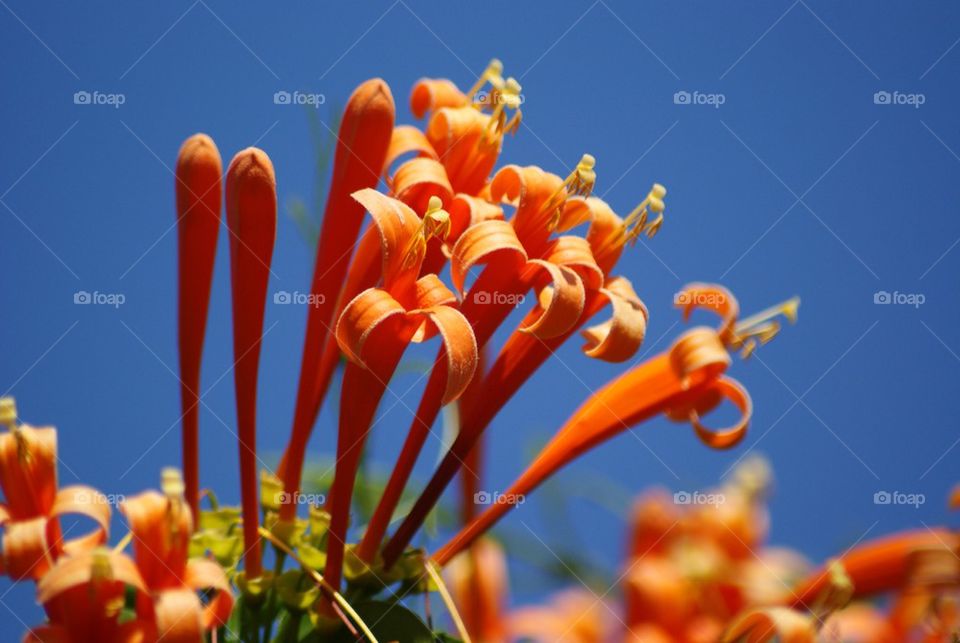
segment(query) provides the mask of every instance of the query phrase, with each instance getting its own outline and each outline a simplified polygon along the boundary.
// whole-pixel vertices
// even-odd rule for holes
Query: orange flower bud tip
[[[227,175],[237,180],[241,179],[245,182],[266,182],[274,187],[276,183],[275,174],[272,162],[269,157],[264,151],[254,147],[249,147],[236,154],[230,164]]]
[[[347,108],[348,113],[352,112],[357,115],[362,114],[364,118],[371,118],[378,114],[389,118],[392,124],[395,113],[395,102],[388,84],[382,78],[373,78],[364,82],[356,88],[348,101]]]
[[[219,167],[221,163],[219,151],[212,138],[203,133],[197,133],[185,140],[180,149],[178,157],[178,166],[198,164],[214,164]]]

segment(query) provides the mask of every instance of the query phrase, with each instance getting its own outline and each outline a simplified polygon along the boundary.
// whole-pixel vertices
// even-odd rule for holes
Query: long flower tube
[[[611,320],[582,331],[587,341],[583,351],[590,357],[612,362],[620,362],[630,358],[640,346],[646,332],[647,310],[625,277],[608,277],[633,229],[613,212],[606,203],[595,197],[571,197],[564,206],[567,219],[577,221],[589,217],[591,224],[586,237],[597,265],[605,275],[604,287],[596,288],[587,282],[584,305],[579,321],[561,335],[544,339],[526,331],[544,311],[536,306],[507,341],[490,372],[476,386],[478,393],[461,403],[463,410],[460,431],[424,492],[420,510],[435,503],[454,475],[469,458],[479,436],[503,406],[522,385],[565,341],[609,303],[613,312]],[[388,483],[377,511],[382,514],[370,522],[373,527],[365,538],[371,542],[382,534],[374,531],[395,507],[402,489]],[[424,421],[418,431],[416,424],[409,432],[404,454],[420,448],[427,432]],[[391,483],[398,479],[405,483],[413,464],[410,458],[398,462],[391,477]],[[655,186],[653,191],[663,195],[663,187]]]
[[[256,408],[259,361],[268,282],[276,232],[276,181],[272,163],[264,152],[254,147],[238,153],[231,162],[227,173],[226,188],[227,223],[231,232],[230,244],[236,397],[238,426],[241,493],[246,571],[248,578],[257,578],[262,574],[260,541],[257,529],[259,522],[256,443]]]
[[[222,188],[221,184],[222,164],[219,152],[212,139],[204,134],[196,134],[185,141],[179,153],[176,169],[176,200],[178,239],[178,340],[180,367],[182,423],[183,467],[186,489],[185,496],[195,516],[199,513],[199,391],[202,354],[221,213]]]
[[[306,332],[291,436],[279,469],[285,492],[292,496],[299,488],[306,448],[328,381],[324,381],[318,368],[323,347],[335,321],[334,317],[353,247],[357,240],[364,217],[364,208],[350,196],[356,191],[377,186],[394,125],[395,111],[394,101],[388,85],[382,79],[372,79],[359,86],[349,98],[340,127],[334,160],[332,177],[316,255],[311,292],[317,305],[309,307]],[[295,517],[297,504],[290,503],[281,506],[281,520],[290,521]]]
[[[57,475],[57,433],[53,427],[38,428],[18,423],[15,403],[12,397],[2,397],[0,401],[0,423],[6,430],[0,437],[0,484],[6,503],[0,505],[0,526],[3,530],[0,572],[13,580],[38,579],[44,576],[55,562],[64,555],[74,555],[89,551],[106,541],[110,522],[110,506],[99,492],[87,486],[74,485],[58,490]],[[84,535],[65,540],[59,519],[66,515],[78,515],[91,519],[95,525],[94,529]]]
[[[491,200],[515,203],[516,210],[510,222],[490,218],[471,226],[461,235],[452,251],[452,280],[458,290],[464,293],[467,274],[475,266],[484,265],[483,269],[463,299],[461,310],[473,328],[479,347],[484,347],[496,330],[532,287],[537,294],[538,305],[520,330],[541,339],[556,337],[568,332],[582,316],[587,288],[596,288],[603,282],[603,275],[584,239],[571,235],[550,238],[555,230],[568,230],[583,220],[564,217],[566,200],[578,193],[588,193],[592,186],[593,158],[586,155],[567,181],[536,167],[507,166],[499,171],[490,185]],[[442,404],[442,374],[433,369],[390,480],[358,549],[360,558],[371,563],[383,538],[391,516]],[[388,567],[395,561],[435,502],[432,490],[424,495],[393,537],[384,553],[384,562]]]
[[[410,125],[396,126],[393,130],[383,165],[384,178],[392,196],[419,213],[430,210],[432,198],[440,198],[440,206],[450,213],[450,230],[446,239],[432,238],[428,243],[420,275],[439,273],[446,262],[449,249],[469,225],[490,218],[502,218],[502,209],[472,194],[461,192],[455,194],[447,170],[453,170],[452,161],[466,154],[478,157],[471,165],[480,168],[469,186],[474,188],[484,183],[500,152],[500,145],[480,144],[491,118],[468,105],[467,97],[456,90],[461,99],[438,103],[430,110],[448,107],[462,107],[466,112],[435,114],[426,133]],[[362,291],[376,284],[380,276],[379,235],[374,227],[368,227],[361,236],[341,290],[333,319],[339,318],[344,306]],[[315,423],[341,354],[333,333],[327,335],[314,378],[314,410],[308,425]],[[415,88],[411,100],[411,110],[420,117],[427,110],[418,103],[421,86],[431,81],[420,81]]]
[[[477,361],[477,344],[467,319],[455,308],[456,298],[435,275],[418,276],[429,238],[445,235],[449,222],[447,213],[438,209],[422,219],[406,205],[371,189],[364,189],[353,196],[371,215],[382,240],[382,285],[361,292],[346,306],[337,323],[336,334],[340,348],[349,359],[344,375],[334,478],[329,504],[331,516],[324,576],[332,587],[339,588],[352,494],[361,452],[379,403],[400,358],[410,342],[421,342],[439,335],[442,341],[444,385],[442,400],[446,403],[459,397],[473,376]]]
[[[759,329],[764,330],[771,321],[769,313],[762,318],[754,317],[737,324],[738,305],[730,293],[719,287],[695,283],[677,295],[687,317],[694,308],[706,308],[722,315],[720,329],[695,328],[682,335],[670,349],[630,370],[595,393],[575,412],[522,475],[505,492],[508,498],[526,495],[562,467],[588,450],[634,425],[663,413],[673,420],[689,421],[698,437],[711,448],[731,448],[745,436],[752,410],[749,395],[739,383],[723,375],[730,362],[729,347],[745,345]],[[494,524],[514,505],[507,503],[498,503],[490,507],[432,556],[441,566]],[[701,415],[713,408],[725,398],[741,411],[741,419],[730,428],[714,431],[703,425]],[[795,314],[795,302],[791,299],[786,310],[789,317]],[[772,314],[784,312],[783,307],[775,307]]]

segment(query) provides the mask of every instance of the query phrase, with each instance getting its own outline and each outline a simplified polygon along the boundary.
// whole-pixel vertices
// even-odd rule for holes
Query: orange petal
[[[648,315],[646,307],[636,294],[629,280],[623,277],[618,277],[608,281],[606,286],[599,291],[610,304],[612,312],[611,318],[607,321],[582,330],[581,333],[587,341],[582,350],[587,356],[609,362],[623,362],[632,357],[642,344],[647,329]]]
[[[538,295],[538,305],[530,315],[535,318],[521,327],[521,331],[528,332],[541,339],[546,339],[564,334],[574,326],[580,318],[584,308],[586,294],[583,282],[578,274],[572,269],[541,260],[530,260],[527,265],[541,267],[550,281],[540,278],[535,288]]]
[[[486,538],[477,541],[472,547],[450,562],[444,571],[450,591],[468,633],[480,641],[499,641],[506,640],[505,632],[506,620],[505,608],[508,596],[508,583],[506,557],[503,548],[492,539]]]
[[[482,221],[493,220],[504,220],[503,209],[499,206],[481,198],[461,193],[455,195],[451,203],[447,209],[451,219],[451,228],[447,238],[448,248],[448,256],[452,254],[452,244],[456,242],[467,228]]]
[[[675,297],[675,304],[682,309],[684,321],[688,319],[695,309],[704,309],[714,312],[721,317],[721,324],[717,332],[726,340],[732,332],[739,314],[739,305],[735,297],[725,288],[716,284],[693,283],[685,286]]]
[[[494,202],[506,202],[517,206],[512,222],[518,236],[532,255],[539,256],[552,231],[551,222],[555,219],[557,212],[546,206],[555,201],[558,208],[562,208],[564,195],[563,181],[559,176],[545,172],[541,168],[534,166],[521,167],[516,165],[507,165],[498,171],[491,182],[490,189],[491,197]]]
[[[626,238],[624,222],[610,207],[607,203],[597,197],[573,197],[567,200],[565,205],[564,216],[572,221],[581,220],[588,215],[591,221],[586,237],[596,261],[605,274],[610,274],[622,254]]]
[[[551,240],[542,257],[552,263],[562,266],[566,266],[576,271],[583,281],[586,288],[596,290],[603,286],[605,276],[597,264],[588,243],[584,238],[573,235],[564,235]]]
[[[466,277],[474,266],[494,262],[501,263],[516,262],[518,272],[527,259],[527,255],[512,226],[507,222],[499,220],[486,220],[470,227],[461,235],[454,247],[451,259],[451,279],[458,292],[463,293]]]
[[[786,608],[773,607],[749,612],[738,618],[724,634],[721,643],[763,643],[773,641],[780,643],[816,643],[817,637],[814,619],[808,615]]]
[[[65,592],[80,585],[85,585],[97,579],[96,574],[105,572],[106,576],[103,580],[133,587],[143,593],[147,593],[147,587],[133,560],[121,553],[102,549],[95,552],[87,552],[61,559],[37,584],[37,601],[42,604],[48,604]]]
[[[447,79],[438,79],[422,78],[414,85],[410,99],[411,111],[417,120],[423,118],[426,114],[445,107],[460,107],[468,104],[467,96],[461,92],[453,82]]]
[[[76,485],[62,488],[57,495],[54,505],[51,511],[51,517],[59,517],[70,514],[76,514],[85,516],[96,522],[96,529],[84,535],[70,539],[63,544],[65,552],[72,555],[91,549],[104,543],[108,538],[111,511],[106,499],[97,490],[81,485]]]
[[[373,189],[367,188],[354,193],[353,198],[362,205],[371,215],[380,234],[381,242],[382,272],[385,289],[393,291],[397,287],[411,286],[419,273],[420,261],[408,262],[408,251],[419,229],[421,219],[411,208],[401,201],[388,197]]]
[[[407,314],[405,308],[386,291],[378,288],[371,288],[361,293],[346,306],[338,321],[335,332],[341,351],[352,361],[362,364],[367,341],[378,326],[390,318]]]
[[[709,429],[703,425],[700,416],[703,411],[699,410],[696,404],[690,407],[688,418],[694,429],[696,434],[704,444],[715,449],[728,449],[738,444],[745,437],[752,414],[752,402],[750,396],[741,384],[735,380],[724,377],[719,377],[707,386],[704,393],[709,400],[714,393],[720,398],[730,400],[740,410],[741,416],[735,424],[727,428],[718,430]]]
[[[53,505],[57,491],[57,478],[56,465],[57,441],[56,430],[51,427],[35,428],[25,424],[0,435],[0,482],[7,504],[7,510],[12,521],[48,515]]]
[[[27,578],[38,579],[44,576],[50,568],[56,555],[56,549],[48,540],[48,518],[42,517],[6,523],[3,538],[3,570],[12,580],[22,580]]]
[[[472,107],[461,107],[457,108],[442,108],[435,112],[429,121],[426,133],[427,138],[437,153],[446,170],[455,191],[475,195],[483,188],[498,158],[502,137],[489,138],[488,131],[490,120],[489,116]]]
[[[424,314],[441,335],[443,339],[443,352],[446,357],[445,365],[447,374],[445,391],[443,397],[442,404],[447,404],[461,395],[473,377],[477,366],[478,350],[476,339],[470,324],[460,311],[449,306],[440,305],[413,312]]]
[[[419,128],[408,125],[395,126],[392,132],[384,166],[386,172],[397,160],[406,155],[411,154],[434,159],[438,159],[438,155],[424,134]]]
[[[153,590],[182,585],[187,561],[189,540],[193,530],[193,523],[187,506],[171,500],[166,496],[154,491],[148,491],[125,500],[119,507],[126,518],[133,536],[134,553],[138,568],[147,584]]]
[[[153,605],[157,631],[161,641],[173,643],[192,643],[203,640],[204,627],[203,620],[203,610],[199,597],[192,589],[168,589],[155,594]]]
[[[444,166],[432,158],[415,158],[405,162],[399,166],[388,183],[392,193],[416,212],[426,212],[431,196],[438,196],[445,206],[451,202],[453,192]]]
[[[202,620],[203,628],[207,630],[226,624],[230,617],[234,602],[230,584],[223,569],[214,561],[201,558],[195,558],[188,561],[186,571],[186,585],[194,590],[215,590],[216,594],[204,607]]]

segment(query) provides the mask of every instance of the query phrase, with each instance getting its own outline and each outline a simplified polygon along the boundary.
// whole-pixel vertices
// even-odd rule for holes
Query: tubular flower
[[[767,328],[774,314],[783,313],[794,316],[796,305],[795,300],[738,324],[737,319],[738,306],[732,295],[720,287],[695,284],[678,293],[677,300],[687,317],[694,308],[703,307],[721,315],[720,329],[695,328],[682,335],[669,350],[643,363],[606,385],[589,398],[561,428],[528,468],[505,493],[524,496],[563,466],[590,449],[636,424],[661,414],[678,421],[688,421],[701,441],[713,448],[731,448],[745,436],[751,412],[751,401],[746,391],[738,382],[723,375],[731,360],[727,348],[744,346],[758,327]],[[490,507],[433,555],[440,566],[490,527],[512,507],[508,504],[497,504]],[[703,425],[701,415],[718,405],[724,399],[729,400],[741,411],[741,419],[730,428],[714,431]]]
[[[212,139],[203,134],[196,134],[185,141],[179,153],[176,170],[176,196],[178,239],[178,268],[179,278],[178,329],[181,381],[183,463],[187,500],[194,514],[198,513],[199,493],[198,433],[200,369],[221,211],[221,184],[222,164],[218,150]]]
[[[203,558],[188,558],[188,549],[194,526],[190,510],[183,497],[183,482],[177,470],[168,469],[163,472],[162,493],[148,491],[123,502],[121,510],[128,520],[132,535],[135,560],[146,592],[140,596],[137,608],[139,616],[152,621],[160,638],[171,643],[193,641],[202,638],[204,632],[226,623],[233,607],[233,598],[226,574],[216,562]],[[197,592],[212,593],[206,604],[202,604]]]
[[[429,239],[421,270],[422,275],[440,273],[453,245],[470,225],[488,219],[503,219],[502,208],[479,197],[501,150],[499,144],[492,145],[484,137],[492,118],[482,112],[484,104],[468,107],[469,99],[449,81],[422,80],[415,86],[411,99],[411,109],[418,118],[422,117],[430,104],[430,110],[451,107],[464,108],[434,116],[426,133],[411,125],[396,126],[392,132],[383,165],[384,179],[390,195],[420,213],[430,210],[432,199],[437,198],[450,217],[450,230],[446,237]],[[375,285],[380,278],[380,239],[375,228],[369,227],[361,237],[340,294],[334,319],[339,318],[344,306],[362,291]],[[315,421],[340,356],[335,336],[326,336],[317,371],[311,375],[314,379],[314,410],[309,426]],[[478,82],[480,87],[490,74],[489,68]],[[464,168],[470,168],[470,176],[463,180]],[[437,100],[425,98],[437,93]]]
[[[230,244],[234,336],[235,380],[239,442],[240,471],[246,570],[248,577],[257,578],[261,573],[261,552],[257,528],[259,523],[256,444],[256,415],[257,381],[266,296],[276,230],[276,181],[271,161],[265,153],[254,147],[238,153],[231,162],[227,175],[226,194],[227,223],[231,233]]]
[[[328,372],[319,368],[324,345],[336,319],[337,307],[353,248],[357,240],[364,217],[364,208],[351,197],[354,192],[377,185],[389,145],[395,117],[395,106],[389,87],[380,79],[372,79],[359,86],[349,99],[340,126],[327,202],[317,249],[311,291],[317,305],[309,307],[301,368],[291,437],[279,470],[286,493],[293,495],[299,488],[306,448],[332,369]],[[293,520],[297,505],[290,503],[281,507],[281,518],[286,521]]]
[[[105,542],[108,532],[111,512],[108,504],[99,492],[87,486],[74,485],[57,490],[57,434],[53,427],[36,428],[18,423],[15,403],[12,397],[0,398],[0,423],[7,429],[0,437],[0,484],[7,504],[0,504],[0,525],[3,529],[1,571],[13,580],[38,579],[44,576],[56,560],[65,555],[75,555],[88,551]],[[85,516],[95,523],[94,529],[85,535],[66,540],[61,529],[60,518],[67,515]]]
[[[451,278],[457,290],[464,293],[467,273],[476,266],[483,266],[483,270],[463,297],[461,309],[473,328],[480,348],[484,347],[497,328],[531,288],[536,292],[538,302],[519,330],[539,340],[558,338],[573,330],[583,313],[588,291],[602,286],[604,275],[594,260],[588,241],[574,235],[552,236],[554,231],[565,231],[583,221],[567,215],[565,204],[572,194],[584,195],[592,186],[592,157],[586,156],[566,180],[535,167],[508,166],[500,170],[491,182],[490,193],[492,201],[511,203],[516,209],[510,222],[494,218],[483,220],[467,228],[452,250]],[[378,546],[419,453],[441,406],[442,377],[436,369],[431,375],[391,478],[365,535],[362,550],[368,554]],[[384,562],[389,567],[402,552],[456,471],[456,467],[439,470],[384,550]],[[463,451],[455,454],[458,466],[467,453]]]
[[[506,639],[505,601],[507,597],[508,583],[506,557],[501,546],[491,539],[479,539],[473,546],[452,560],[444,571],[451,592],[467,631],[477,643],[495,643]]]
[[[371,215],[381,237],[382,285],[362,292],[347,304],[337,324],[336,335],[340,347],[349,359],[343,378],[342,399],[337,448],[337,463],[331,495],[331,517],[325,577],[334,589],[339,585],[351,498],[361,451],[379,402],[402,354],[410,342],[421,342],[440,334],[445,358],[436,371],[443,373],[443,404],[458,398],[473,376],[477,361],[477,344],[468,320],[453,306],[457,299],[435,275],[419,276],[428,238],[447,233],[449,217],[443,210],[434,210],[422,219],[401,202],[367,188],[353,195]]]
[[[565,341],[609,303],[612,310],[612,319],[581,331],[588,341],[583,349],[586,356],[612,362],[626,361],[635,353],[645,337],[648,312],[626,278],[609,276],[629,237],[628,225],[605,202],[595,197],[574,196],[566,199],[560,218],[570,227],[588,219],[591,223],[585,238],[597,267],[603,274],[602,284],[594,279],[583,280],[584,302],[579,318],[570,328],[555,337],[543,338],[527,330],[544,314],[542,305],[534,307],[516,332],[511,334],[490,371],[476,385],[478,392],[463,409],[460,431],[419,501],[418,511],[423,512],[431,508],[463,462],[467,461],[479,437],[499,411],[524,383]],[[591,266],[577,237],[561,237],[564,248],[554,256],[559,264]],[[592,183],[593,159],[588,156],[564,183],[580,192]],[[426,419],[411,428],[408,441],[426,438]],[[394,471],[394,479],[407,472],[412,462],[401,468],[399,462]],[[399,539],[390,551],[392,556],[399,551]],[[381,504],[390,499],[389,488]]]

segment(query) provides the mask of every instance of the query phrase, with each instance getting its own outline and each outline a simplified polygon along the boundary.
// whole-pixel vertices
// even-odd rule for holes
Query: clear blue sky
[[[597,503],[617,498],[592,482],[610,476],[629,494],[656,483],[689,490],[707,488],[748,450],[765,453],[779,480],[772,502],[773,539],[820,559],[858,540],[905,527],[945,522],[944,497],[955,478],[958,432],[953,407],[960,376],[959,244],[960,130],[957,120],[960,6],[944,2],[837,3],[811,0],[740,3],[577,2],[457,4],[406,0],[248,9],[222,1],[58,5],[0,1],[3,146],[0,162],[0,236],[5,267],[0,389],[17,397],[23,419],[60,428],[61,484],[83,481],[109,493],[130,494],[156,484],[160,467],[179,462],[172,165],[182,139],[199,130],[214,136],[225,158],[254,142],[270,154],[277,170],[281,203],[313,195],[313,161],[304,108],[273,104],[274,92],[300,90],[324,94],[323,120],[363,78],[382,76],[397,96],[400,122],[411,122],[405,98],[419,76],[447,76],[467,86],[494,55],[523,83],[525,127],[508,143],[504,158],[564,174],[585,151],[598,157],[598,192],[623,213],[634,205],[656,179],[669,188],[666,226],[652,243],[632,249],[619,264],[651,309],[647,351],[661,350],[680,329],[670,300],[682,282],[723,281],[750,311],[797,293],[803,298],[800,323],[733,371],[752,393],[757,413],[747,440],[733,452],[709,452],[687,427],[656,421],[599,449],[562,475],[552,494],[569,494],[570,531],[543,535],[552,546],[590,547],[600,572],[615,570],[625,534],[622,519]],[[492,426],[488,488],[501,489],[520,471],[531,451],[596,387],[623,368],[590,362],[572,341],[552,365],[538,374]],[[221,234],[203,374],[202,481],[228,500],[237,500],[234,408],[226,236]],[[260,447],[267,459],[283,448],[291,420],[305,318],[302,307],[268,305],[260,390]],[[279,224],[271,291],[307,289],[313,256],[286,215]],[[383,417],[376,439],[376,461],[389,466],[418,397],[417,375],[398,377],[396,391],[412,390]],[[9,636],[41,618],[29,590],[1,583],[0,629]],[[540,531],[551,503],[534,497],[504,523],[502,533],[532,540],[526,526]],[[877,490],[924,493],[920,509],[874,505]],[[76,291],[123,294],[121,307],[74,305]],[[312,446],[318,456],[333,450],[332,415],[325,413]],[[121,106],[74,104],[77,91],[124,95]],[[921,306],[873,303],[877,291],[924,296]],[[537,595],[544,587],[523,578],[516,592]],[[724,104],[675,104],[681,90],[700,100]]]

